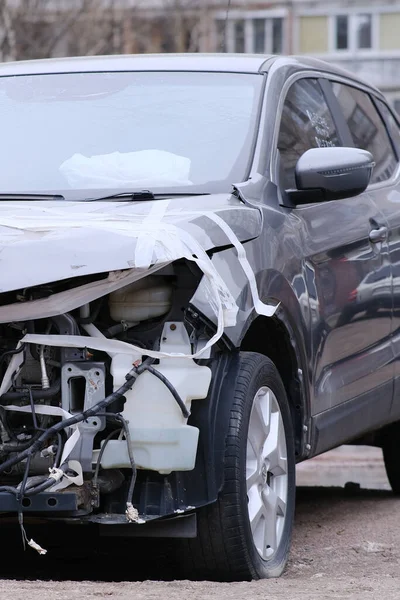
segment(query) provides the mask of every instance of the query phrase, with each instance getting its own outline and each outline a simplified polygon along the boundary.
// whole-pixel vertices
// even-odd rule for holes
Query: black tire
[[[387,476],[393,491],[395,495],[400,495],[400,422],[396,422],[386,427],[383,433],[382,446],[384,460]]]
[[[290,546],[295,504],[295,467],[293,431],[289,407],[284,386],[275,365],[266,357],[256,353],[244,352],[240,354],[239,367],[237,372],[234,396],[226,442],[224,472],[224,486],[217,502],[211,505],[198,510],[198,536],[194,539],[182,541],[180,560],[184,560],[185,576],[190,578],[232,581],[277,577],[281,575],[287,563]],[[278,403],[286,438],[287,460],[287,482],[286,515],[279,544],[273,556],[266,560],[261,557],[256,548],[251,531],[247,503],[247,493],[245,472],[247,439],[251,409],[257,391],[265,386],[272,390]]]

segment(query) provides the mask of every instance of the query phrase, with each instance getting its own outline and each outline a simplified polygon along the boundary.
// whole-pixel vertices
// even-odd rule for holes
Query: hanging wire
[[[226,46],[227,28],[229,16],[231,5],[231,0],[228,0],[227,8],[226,12],[223,36],[221,47],[222,52],[225,53],[227,52]]]

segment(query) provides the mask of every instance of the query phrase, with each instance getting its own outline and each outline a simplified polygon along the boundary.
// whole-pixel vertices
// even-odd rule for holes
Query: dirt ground
[[[80,553],[79,542],[75,547],[68,545],[70,549],[69,559],[63,559],[62,539],[59,550],[41,558],[32,552],[22,554],[11,547],[11,538],[2,536],[2,576],[7,578],[0,581],[0,600],[66,600],[100,598],[110,598],[121,600],[181,599],[190,595],[191,600],[203,598],[231,600],[281,599],[290,600],[357,600],[383,598],[387,600],[400,600],[400,499],[395,498],[389,491],[379,452],[371,449],[359,450],[340,449],[301,466],[298,473],[297,513],[291,558],[285,575],[281,579],[247,583],[219,584],[208,582],[168,581],[174,573],[162,574],[160,565],[155,565],[154,580],[159,572],[164,581],[149,580],[137,562],[134,551],[128,555],[122,565],[111,575],[108,565],[115,564],[115,547],[110,547],[102,559],[90,559]],[[352,482],[345,487],[329,487],[333,481],[337,486]]]

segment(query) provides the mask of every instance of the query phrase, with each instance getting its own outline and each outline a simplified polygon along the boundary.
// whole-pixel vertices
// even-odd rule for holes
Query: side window
[[[376,164],[372,176],[371,183],[375,183],[384,181],[390,178],[393,174],[397,166],[397,160],[394,151],[384,124],[369,95],[359,89],[337,83],[333,83],[333,90],[338,100],[341,107],[353,138],[354,145],[358,148],[369,151],[372,155]]]
[[[290,88],[286,97],[282,114],[278,143],[280,154],[281,182],[285,189],[292,189],[296,187],[295,180],[295,167],[298,160],[306,151],[312,148],[335,146],[341,145],[332,116],[327,105],[321,87],[316,79],[301,79],[294,83]]]
[[[388,128],[391,137],[396,147],[399,153],[400,147],[400,128],[396,120],[388,106],[382,101],[378,99],[375,99],[376,104],[377,104],[380,111],[384,118]]]

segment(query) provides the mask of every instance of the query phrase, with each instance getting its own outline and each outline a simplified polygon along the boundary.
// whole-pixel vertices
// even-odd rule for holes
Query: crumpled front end
[[[16,234],[5,217],[0,218],[0,226],[11,230],[5,254],[29,261],[29,255],[17,254],[25,249],[43,253],[43,239],[47,239],[47,260],[38,271],[29,273],[29,284],[16,288],[18,273],[3,279],[0,305],[0,513],[23,513],[114,524],[145,523],[156,518],[176,515],[194,510],[171,485],[171,474],[175,474],[175,486],[180,487],[176,474],[194,470],[198,451],[199,428],[190,423],[193,403],[204,401],[210,395],[213,359],[227,327],[235,325],[238,308],[234,296],[209,257],[205,231],[195,221],[206,218],[237,251],[238,267],[244,270],[257,312],[271,316],[276,308],[260,303],[254,276],[242,244],[225,214],[173,211],[162,201],[142,215],[108,216],[96,214],[89,226],[66,214],[29,215]],[[82,265],[79,276],[69,276],[66,269],[62,278],[49,280],[55,268],[51,251],[60,252],[68,228],[75,243],[80,232],[80,242],[93,243],[93,231],[97,232],[97,251],[101,256],[109,239],[113,250],[119,235],[121,250],[111,270],[112,256],[95,267]],[[190,302],[200,285],[216,316],[214,324],[203,317]],[[256,223],[258,211],[238,206],[231,210],[243,220],[249,213]],[[86,256],[93,261],[95,248],[90,247]]]

